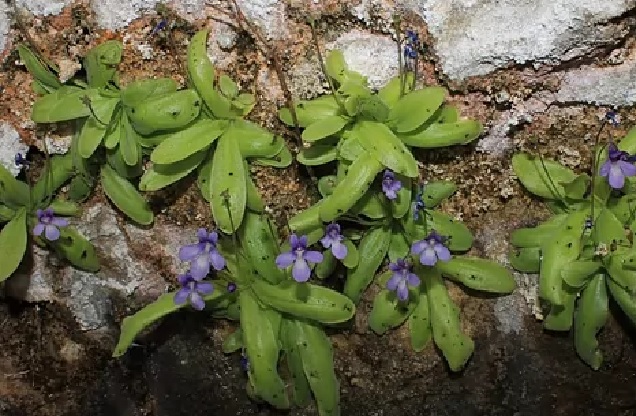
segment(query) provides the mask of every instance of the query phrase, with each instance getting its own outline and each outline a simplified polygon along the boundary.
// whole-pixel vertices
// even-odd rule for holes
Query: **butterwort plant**
[[[575,349],[580,358],[594,369],[599,369],[603,361],[603,355],[596,337],[608,318],[610,297],[614,299],[631,321],[636,323],[636,266],[636,257],[632,235],[636,227],[636,190],[634,186],[636,141],[636,129],[632,129],[617,143],[611,141],[601,146],[598,139],[606,123],[616,125],[616,117],[609,114],[599,130],[592,162],[591,176],[585,173],[578,174],[557,162],[522,153],[513,156],[513,168],[520,181],[528,191],[544,200],[552,212],[552,216],[535,227],[515,230],[511,235],[510,264],[519,271],[539,274],[539,296],[545,308],[544,328],[554,331],[573,331]]]
[[[48,248],[76,267],[88,271],[98,271],[99,261],[93,245],[71,227],[65,216],[77,215],[80,211],[79,205],[56,195],[59,189],[67,183],[73,175],[72,159],[70,155],[48,157],[41,175],[34,183],[22,181],[14,177],[8,169],[0,164],[0,223],[4,224],[0,232],[0,251],[4,253],[0,265],[0,283],[10,277],[17,269],[28,251],[29,244],[33,243]],[[29,165],[24,155],[18,154],[15,158],[16,166],[25,170]]]
[[[210,313],[213,317],[238,321],[239,327],[224,340],[222,348],[225,353],[239,352],[249,364],[246,368],[248,393],[254,400],[266,402],[277,408],[286,409],[294,405],[306,405],[313,395],[321,415],[340,415],[339,384],[334,372],[332,346],[322,327],[347,321],[355,314],[355,307],[352,301],[342,294],[310,282],[310,267],[319,262],[320,252],[311,250],[303,236],[292,236],[288,250],[280,246],[278,236],[270,220],[265,216],[248,208],[236,234],[229,237],[202,229],[197,232],[197,242],[186,245],[179,250],[178,257],[190,267],[188,271],[178,277],[179,288],[161,296],[154,302],[122,321],[121,335],[113,356],[123,355],[144,328],[164,316],[188,306],[200,313]],[[290,379],[285,380],[279,371],[281,358],[289,369]],[[290,398],[287,385],[292,385]]]

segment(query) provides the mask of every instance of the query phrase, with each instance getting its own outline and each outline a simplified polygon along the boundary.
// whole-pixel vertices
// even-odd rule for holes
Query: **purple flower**
[[[402,184],[399,180],[395,179],[395,173],[388,169],[384,171],[382,183],[382,190],[388,199],[393,200],[397,199],[397,192],[402,188]]]
[[[325,236],[320,240],[325,249],[331,248],[334,257],[340,260],[344,259],[347,255],[348,251],[346,245],[342,243],[343,237],[340,232],[341,230],[340,226],[336,223],[330,223],[326,228]]]
[[[244,354],[242,354],[240,358],[240,363],[242,370],[246,372],[249,370],[250,364],[248,357]]]
[[[213,292],[214,288],[212,283],[202,281],[196,278],[189,271],[178,276],[178,280],[182,288],[174,295],[174,304],[181,305],[189,301],[193,308],[197,310],[203,310],[205,306],[205,302],[202,296],[211,294]]]
[[[608,181],[610,186],[615,189],[622,189],[625,183],[625,177],[630,177],[636,175],[636,168],[633,164],[635,157],[624,151],[619,150],[614,143],[609,143],[608,148],[608,159],[603,164],[600,169],[600,176],[604,177],[608,177]]]
[[[616,126],[620,125],[620,115],[619,115],[614,111],[608,111],[605,116],[605,119],[612,125],[616,127]]]
[[[232,282],[229,282],[227,285],[227,291],[230,293],[232,293],[236,291],[237,287],[236,283]]]
[[[50,241],[55,241],[59,239],[60,235],[59,227],[64,227],[68,225],[68,220],[54,216],[54,211],[50,208],[43,210],[37,209],[37,216],[38,222],[33,229],[33,234],[36,236],[40,236],[44,233],[45,238]]]
[[[403,52],[405,60],[407,61],[407,66],[409,60],[414,60],[417,56],[418,50],[420,46],[419,34],[412,30],[406,30],[406,36],[405,43]]]
[[[279,255],[276,259],[276,263],[279,268],[282,269],[286,268],[293,264],[292,273],[292,277],[298,282],[305,282],[309,279],[311,271],[308,262],[315,263],[320,263],[323,259],[322,253],[315,251],[307,251],[307,236],[297,237],[295,233],[290,236],[291,251]]]
[[[414,243],[411,248],[411,253],[415,255],[419,255],[420,263],[427,266],[434,266],[438,260],[442,261],[446,261],[450,260],[451,256],[449,249],[444,245],[445,239],[434,231],[432,231],[428,236],[423,239]]]
[[[195,279],[200,280],[207,276],[210,271],[210,264],[216,270],[222,270],[225,266],[225,260],[222,255],[218,252],[216,246],[218,239],[218,234],[215,232],[208,233],[205,228],[200,228],[197,233],[199,243],[182,246],[180,250],[179,255],[180,260],[190,262],[192,275]]]
[[[415,200],[412,205],[413,217],[416,222],[419,218],[419,213],[420,211],[425,209],[425,204],[423,200],[423,192],[424,188],[422,184],[419,191],[416,195]]]
[[[159,32],[161,30],[165,28],[167,24],[167,20],[163,19],[159,21],[153,29],[150,34],[150,36],[152,36]]]
[[[28,167],[29,162],[26,159],[22,154],[23,153],[16,153],[14,161],[16,166],[21,168],[24,167]]]
[[[411,272],[409,263],[403,259],[397,259],[396,263],[389,263],[389,269],[393,272],[392,276],[387,283],[386,288],[391,291],[396,291],[399,300],[404,301],[408,299],[409,293],[408,286],[416,287],[420,285],[420,280],[418,276]]]

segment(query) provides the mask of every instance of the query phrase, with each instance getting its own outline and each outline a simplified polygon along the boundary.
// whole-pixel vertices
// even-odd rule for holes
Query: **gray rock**
[[[429,32],[437,39],[436,48],[444,73],[452,79],[460,80],[470,76],[487,74],[510,64],[526,64],[530,63],[549,64],[566,61],[586,54],[604,44],[609,44],[626,35],[629,28],[623,25],[609,22],[609,20],[621,15],[636,5],[636,0],[610,0],[601,2],[597,0],[413,0],[404,2],[427,21]]]

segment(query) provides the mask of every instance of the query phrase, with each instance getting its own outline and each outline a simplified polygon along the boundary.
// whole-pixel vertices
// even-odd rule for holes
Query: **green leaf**
[[[444,213],[433,210],[426,210],[427,222],[427,234],[433,230],[437,231],[440,235],[445,236],[450,238],[445,245],[452,251],[466,251],[471,248],[473,241],[473,237],[469,229],[460,221],[455,219]]]
[[[138,136],[125,113],[122,113],[121,120],[122,125],[121,130],[121,135],[119,143],[119,147],[124,163],[128,166],[135,166],[141,162],[141,147],[137,139]]]
[[[552,331],[568,331],[571,329],[573,321],[576,296],[576,292],[571,290],[565,290],[562,286],[559,297],[562,301],[561,305],[555,304],[550,305],[549,313],[545,316],[543,324],[545,329]]]
[[[344,54],[339,49],[336,49],[329,51],[326,58],[325,67],[328,76],[332,78],[340,83],[345,79],[347,70],[347,66],[344,58]]]
[[[39,83],[54,90],[59,88],[63,85],[59,80],[55,70],[42,58],[32,51],[24,44],[19,44],[17,47],[20,59],[25,65],[27,69]]]
[[[632,324],[636,324],[636,300],[632,294],[624,288],[619,285],[611,279],[607,279],[606,281],[612,295],[612,297],[618,304],[622,310],[627,316],[631,320]]]
[[[202,119],[183,130],[179,130],[164,140],[155,148],[150,157],[151,161],[158,164],[166,165],[175,163],[183,160],[198,152],[205,150],[219,137],[225,132],[229,124],[226,120],[216,120]]]
[[[210,174],[210,204],[215,221],[220,230],[230,235],[237,230],[241,224],[245,212],[247,193],[247,181],[243,165],[243,161],[238,144],[231,136],[222,135],[218,140],[217,147],[213,157],[212,168]]]
[[[362,196],[350,210],[350,213],[357,215],[362,215],[365,217],[373,219],[380,219],[389,217],[391,216],[389,201],[385,198],[374,189],[371,189]]]
[[[162,295],[156,300],[122,321],[119,340],[113,352],[113,357],[119,357],[123,355],[133,343],[137,335],[150,325],[164,316],[176,311],[186,306],[187,304],[178,305],[174,303],[174,297],[177,292],[170,292]],[[223,299],[223,292],[215,291],[211,294],[203,298],[207,301],[215,302]]]
[[[362,146],[360,142],[357,138],[357,135],[349,130],[342,133],[342,139],[338,141],[337,148],[338,156],[343,159],[352,162],[356,160],[365,150]]]
[[[342,263],[346,268],[351,269],[357,267],[359,263],[359,253],[357,248],[350,239],[345,239],[343,243],[344,243],[347,248],[347,254],[343,260],[342,258]]]
[[[258,158],[253,160],[252,163],[259,165],[275,167],[279,168],[283,168],[287,167],[291,165],[292,159],[292,154],[287,146],[283,146],[279,152],[274,156],[270,158]]]
[[[15,215],[16,211],[10,208],[3,205],[0,205],[0,222],[7,222],[11,220]]]
[[[76,202],[65,200],[59,199],[55,199],[48,205],[53,211],[56,214],[64,216],[71,216],[78,215],[81,211],[80,207]]]
[[[422,276],[429,302],[431,325],[435,344],[440,348],[450,367],[451,371],[459,371],[464,367],[474,350],[474,343],[471,338],[466,335],[462,332],[459,313],[459,309],[451,299],[444,284],[440,273],[434,269],[426,269],[426,277]]]
[[[397,219],[402,218],[406,215],[411,208],[413,198],[412,197],[412,188],[411,181],[407,178],[400,175],[396,175],[396,179],[397,179],[402,183],[402,187],[397,193],[397,198],[390,202],[391,206],[392,216]]]
[[[344,322],[352,318],[355,312],[355,306],[351,300],[339,293],[327,288],[307,283],[299,283],[287,281],[279,285],[272,285],[257,279],[252,283],[254,291],[261,302],[281,312],[290,314],[299,318],[308,319],[327,324],[331,324]]]
[[[30,191],[28,186],[23,182],[19,181],[0,163],[0,202],[6,205],[10,208],[16,209],[29,204],[30,198]]]
[[[144,173],[140,180],[139,186],[139,190],[146,192],[156,191],[174,183],[186,176],[200,165],[207,155],[207,149],[193,154],[180,161],[166,165],[154,164],[147,170]]]
[[[113,149],[107,149],[106,154],[106,158],[107,164],[115,170],[120,177],[125,178],[136,178],[142,175],[143,171],[141,156],[133,167],[129,165],[124,161],[121,148],[118,146]]]
[[[136,222],[143,225],[148,225],[152,223],[154,219],[154,215],[149,208],[146,200],[140,195],[132,184],[120,176],[110,166],[103,166],[101,170],[101,181],[104,191],[110,200],[127,216]]]
[[[339,113],[340,109],[333,95],[326,95],[310,100],[312,101],[301,101],[296,105],[295,110],[298,121],[299,127],[305,128],[314,123],[327,117],[336,115]],[[294,127],[291,111],[287,108],[281,108],[279,111],[279,118],[288,126]]]
[[[337,115],[332,115],[321,119],[309,125],[302,133],[302,140],[309,143],[324,139],[328,137],[336,134],[343,130],[350,120],[348,117]]]
[[[625,234],[625,229],[621,223],[612,212],[611,210],[604,208],[596,219],[592,231],[592,236],[597,245],[603,244],[609,247],[612,243],[621,246],[632,246]]]
[[[194,90],[182,90],[176,92],[150,97],[148,99],[126,108],[126,112],[131,123],[135,130],[143,135],[151,134],[156,131],[183,128],[192,122],[199,114],[201,106],[201,100],[198,95]]]
[[[237,85],[230,77],[223,73],[219,78],[219,87],[221,92],[226,98],[233,99],[237,97],[239,92],[239,89]]]
[[[156,97],[175,92],[177,91],[178,85],[172,78],[160,78],[156,79],[144,79],[132,82],[121,91],[121,99],[123,104],[128,107],[133,107],[152,97]]]
[[[291,231],[301,235],[306,235],[318,229],[322,231],[323,224],[320,218],[319,213],[322,201],[319,202],[300,212],[295,215],[287,222]]]
[[[469,143],[476,139],[483,132],[483,126],[478,120],[457,120],[457,121],[445,123],[436,123],[424,124],[419,128],[407,134],[401,133],[396,136],[405,144],[409,146],[421,148],[437,148],[455,145],[464,145]]]
[[[351,165],[345,178],[337,184],[333,191],[333,194],[326,198],[321,205],[320,210],[320,217],[324,222],[332,221],[345,213],[354,206],[357,201],[362,197],[369,188],[377,175],[382,169],[382,164],[373,156],[365,152]]]
[[[625,151],[631,154],[636,154],[636,127],[632,127],[622,139],[618,142],[617,146],[619,150]]]
[[[86,70],[88,84],[94,88],[104,87],[112,80],[114,80],[117,72],[117,66],[121,61],[122,57],[123,45],[119,40],[109,40],[98,45],[89,50],[83,61],[83,65]]]
[[[600,262],[588,260],[575,260],[563,266],[561,272],[561,276],[566,285],[574,289],[579,289],[586,285],[589,281],[603,266]]]
[[[388,257],[391,262],[394,262],[398,259],[407,257],[409,253],[410,248],[405,236],[400,226],[394,225],[392,229],[391,239],[388,251]]]
[[[337,148],[332,145],[316,145],[308,148],[301,149],[297,157],[297,161],[301,164],[308,166],[319,166],[331,162],[337,158]]]
[[[575,323],[574,334],[576,351],[583,360],[595,370],[599,369],[603,360],[603,355],[598,346],[598,342],[596,338],[597,333],[601,330],[607,320],[609,314],[608,305],[608,297],[604,274],[597,274],[583,291],[580,298],[575,316]]]
[[[399,101],[402,89],[402,84],[404,84],[404,92],[408,93],[413,82],[414,73],[409,72],[405,72],[404,83],[401,77],[399,76],[393,78],[383,87],[378,91],[378,95],[381,100],[391,108]]]
[[[301,358],[304,371],[315,398],[319,416],[340,416],[340,399],[339,384],[334,371],[333,352],[330,340],[322,329],[313,323],[298,320],[288,321],[293,324],[292,335]]]
[[[43,170],[32,190],[32,196],[34,204],[39,208],[45,208],[44,203],[50,200],[53,194],[60,188],[73,176],[74,172],[73,159],[70,153],[65,155],[57,155],[50,158],[48,163]],[[47,172],[47,166],[49,170]]]
[[[454,257],[450,260],[445,262],[437,262],[435,266],[442,274],[472,289],[488,292],[503,294],[511,293],[516,288],[516,283],[513,277],[505,267],[493,261],[485,259],[473,257]]]
[[[252,290],[245,290],[239,295],[240,309],[240,319],[243,332],[243,340],[250,364],[247,376],[254,387],[255,394],[278,409],[287,409],[290,405],[283,381],[277,371],[280,349],[278,340],[282,317],[276,311],[260,306]]]
[[[335,187],[337,183],[337,176],[333,175],[322,176],[318,181],[318,187],[319,191],[323,198],[325,198],[332,194]]]
[[[94,246],[74,229],[67,227],[60,227],[60,239],[49,243],[60,256],[67,259],[74,267],[90,272],[97,272],[100,268],[100,263],[96,252]]]
[[[222,350],[224,354],[228,354],[236,352],[240,350],[244,347],[243,342],[243,334],[240,327],[233,332],[227,336],[222,345]]]
[[[447,92],[443,87],[434,87],[425,88],[411,92],[402,97],[391,109],[389,117],[389,123],[392,129],[399,133],[411,132],[421,126],[434,115],[438,108],[440,108],[446,98]]]
[[[426,184],[423,189],[422,196],[422,200],[427,208],[433,208],[440,204],[444,200],[448,198],[455,193],[457,189],[456,185],[452,182],[448,181],[434,181]]]
[[[71,120],[84,117],[90,115],[90,111],[84,100],[84,97],[91,99],[98,93],[94,90],[86,90],[76,87],[66,86],[62,86],[54,92],[38,99],[33,105],[31,117],[34,122],[39,123],[50,123]]]
[[[303,368],[303,362],[301,352],[301,345],[298,341],[300,334],[296,330],[296,326],[290,318],[283,318],[281,324],[280,337],[289,370],[292,376],[293,398],[294,404],[298,406],[305,406],[311,399],[311,389]]]
[[[541,249],[538,247],[529,247],[527,248],[511,248],[508,257],[512,267],[520,272],[529,273],[538,273],[540,269],[540,263]]]
[[[224,134],[232,137],[232,140],[237,141],[241,154],[245,158],[263,157],[268,158],[277,155],[285,145],[284,141],[281,136],[276,136],[269,131],[249,121],[241,120],[235,120]]]
[[[565,265],[578,258],[581,247],[581,241],[584,223],[587,217],[587,211],[577,211],[570,214],[563,225],[555,233],[550,240],[547,240],[542,247],[543,253],[543,258],[541,264],[539,286],[539,296],[543,299],[554,305],[563,305],[562,292],[562,284],[561,271]]]
[[[242,225],[238,231],[238,235],[245,253],[250,261],[251,266],[255,269],[256,274],[255,278],[264,280],[272,284],[276,284],[282,282],[286,277],[284,272],[276,266],[275,260],[280,251],[278,244],[278,236],[275,225],[266,217],[246,210]]]
[[[316,277],[320,279],[324,279],[330,276],[335,270],[337,265],[337,261],[333,254],[331,250],[325,250],[323,253],[323,259],[321,263],[316,264],[314,270]]]
[[[265,206],[259,191],[251,177],[250,170],[248,163],[243,162],[246,180],[246,208],[256,213],[261,213],[265,210]]]
[[[512,159],[512,166],[515,173],[521,182],[527,190],[536,195],[544,198],[561,200],[565,195],[564,185],[573,181],[577,176],[573,171],[557,162],[546,160],[542,162],[540,158],[524,153],[516,153]]]
[[[412,154],[406,147],[393,133],[386,125],[380,123],[368,121],[361,121],[355,124],[353,131],[362,147],[380,161],[383,165],[397,173],[410,178],[416,178],[419,174],[419,169],[417,163]]]
[[[357,304],[363,292],[371,282],[384,259],[388,250],[391,238],[391,233],[389,227],[376,227],[367,231],[361,241],[358,247],[359,259],[359,263],[357,267],[348,270],[343,292],[347,296]]]
[[[551,217],[545,222],[533,228],[523,228],[515,230],[511,233],[510,242],[513,245],[517,247],[539,247],[544,243],[552,238],[552,237],[563,225],[568,217],[568,214],[559,214]]]
[[[26,251],[27,241],[27,234],[26,211],[23,207],[15,215],[0,231],[0,249],[3,254],[3,259],[0,263],[0,282],[4,281],[13,274],[20,264]]]
[[[403,302],[398,299],[395,292],[383,289],[376,296],[368,319],[370,328],[378,335],[382,335],[390,329],[398,327],[404,323],[415,308],[418,300],[417,291],[413,290],[409,290],[409,299]]]
[[[425,290],[420,290],[419,297],[416,302],[416,306],[411,313],[408,319],[408,323],[411,340],[411,345],[415,352],[421,352],[432,338],[432,329],[430,315],[430,310],[428,297]]]

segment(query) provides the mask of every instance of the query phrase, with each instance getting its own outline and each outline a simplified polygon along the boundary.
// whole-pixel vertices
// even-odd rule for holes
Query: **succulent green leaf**
[[[394,262],[398,259],[407,257],[409,253],[410,248],[405,236],[401,228],[397,225],[393,225],[391,233],[391,238],[390,243],[387,254],[390,261]]]
[[[213,159],[209,182],[210,190],[210,204],[215,221],[220,230],[230,235],[237,230],[243,220],[247,199],[247,181],[242,158],[238,144],[231,136],[222,135],[218,140],[217,146]]]
[[[222,345],[222,349],[223,353],[228,354],[236,352],[240,350],[244,347],[243,344],[243,336],[242,329],[239,327],[233,332],[227,336]]]
[[[295,110],[299,127],[305,128],[314,123],[327,117],[336,115],[340,112],[340,108],[332,95],[325,95],[309,101],[301,101],[296,105]],[[294,127],[293,119],[289,108],[281,108],[279,111],[279,118],[288,126]]]
[[[9,222],[4,226],[0,232],[0,250],[3,254],[3,259],[0,263],[0,282],[4,281],[12,275],[19,266],[23,258],[26,251],[27,241],[27,223],[26,218],[27,216],[25,208],[21,208]]]
[[[25,65],[28,71],[32,74],[36,81],[53,90],[60,88],[62,84],[59,80],[57,74],[45,60],[32,51],[24,44],[21,44],[17,47],[20,59]]]
[[[577,176],[573,171],[557,162],[550,160],[543,160],[539,157],[524,153],[518,153],[513,156],[512,161],[513,170],[526,189],[532,193],[538,196],[549,199],[562,199],[565,195],[564,185],[573,181]]]
[[[269,158],[278,154],[286,144],[281,136],[276,136],[267,130],[249,121],[241,120],[235,120],[229,127],[224,134],[232,137],[233,140],[237,141],[241,153],[244,158],[252,158],[256,157],[261,158]]]
[[[356,160],[365,150],[362,146],[357,138],[356,134],[352,134],[351,131],[345,131],[342,135],[342,139],[338,141],[337,148],[338,156],[343,159],[352,162]]]
[[[609,314],[608,307],[608,297],[604,274],[597,274],[583,291],[581,295],[575,315],[574,326],[574,334],[576,351],[583,360],[595,370],[599,369],[603,360],[603,355],[600,351],[596,337],[597,333],[601,330],[607,320]]]
[[[453,218],[448,215],[438,211],[432,210],[426,210],[427,222],[426,221],[428,230],[427,234],[433,230],[437,231],[440,235],[445,236],[450,238],[446,245],[452,251],[466,251],[471,248],[473,241],[473,237],[469,229],[459,220]]]
[[[337,261],[333,254],[331,250],[325,250],[323,253],[323,261],[315,265],[314,271],[316,275],[319,279],[324,279],[330,276],[334,271],[337,265]]]
[[[201,107],[201,100],[194,90],[183,90],[175,92],[147,98],[148,99],[126,108],[126,112],[130,121],[137,132],[143,135],[147,135],[156,131],[182,128],[188,125],[199,115]]]
[[[562,292],[562,284],[561,271],[565,265],[578,258],[581,247],[581,240],[585,221],[587,217],[587,211],[577,211],[570,214],[562,226],[553,235],[551,239],[546,241],[542,247],[543,251],[543,257],[540,270],[539,291],[539,296],[553,305],[563,305]]]
[[[340,83],[342,83],[346,77],[347,67],[343,52],[337,49],[335,49],[330,51],[327,55],[325,64],[325,68],[328,76],[332,78]]]
[[[97,94],[96,90],[85,90],[77,87],[67,86],[63,86],[52,93],[39,98],[33,105],[31,117],[34,122],[39,123],[50,123],[71,120],[88,116],[90,113],[89,107],[86,105],[84,97],[91,99]]]
[[[408,93],[413,82],[414,74],[410,72],[406,72],[403,79],[399,76],[393,78],[383,87],[378,92],[379,98],[390,108],[395,106],[400,99],[402,90],[407,93]]]
[[[146,201],[129,181],[122,177],[114,170],[109,166],[103,166],[101,170],[101,181],[104,191],[108,197],[115,205],[119,209],[127,216],[136,222],[143,225],[148,225],[152,223],[154,219],[154,215],[150,210]]]
[[[320,208],[323,202],[319,200],[319,202],[300,212],[290,219],[288,223],[291,231],[301,235],[305,235],[317,230],[322,230],[323,224],[319,216]]]
[[[359,263],[359,253],[357,248],[352,241],[347,238],[343,242],[347,248],[347,253],[346,257],[341,261],[346,268],[351,269],[357,267]]]
[[[320,217],[324,222],[332,221],[345,213],[354,206],[357,201],[362,197],[369,188],[377,175],[382,169],[382,164],[373,156],[370,153],[366,152],[357,159],[352,164],[343,180],[338,183],[334,189],[333,194],[323,200],[320,209]]]
[[[296,331],[296,326],[291,319],[284,317],[281,323],[280,337],[289,371],[292,377],[293,399],[294,404],[298,406],[305,406],[311,399],[311,388],[304,372],[303,363],[301,352],[301,344],[297,342],[299,335]]]
[[[430,309],[428,297],[425,288],[424,290],[420,289],[415,307],[411,313],[407,321],[409,329],[411,341],[411,345],[414,351],[419,352],[423,350],[432,338],[432,329],[430,315]]]
[[[318,181],[318,187],[319,191],[323,198],[325,198],[332,194],[335,187],[337,183],[337,176],[333,175],[322,176]]]
[[[156,191],[174,183],[186,176],[197,168],[203,161],[207,155],[207,149],[195,153],[189,156],[184,159],[174,163],[165,165],[158,164],[154,164],[148,169],[144,173],[140,180],[139,189],[144,192],[151,192]]]
[[[246,210],[242,225],[238,231],[241,243],[247,256],[252,266],[258,275],[258,279],[263,279],[272,284],[277,284],[281,282],[285,279],[285,273],[276,266],[275,261],[278,254],[280,254],[280,249],[278,245],[278,235],[275,227],[269,218]]]
[[[288,167],[292,162],[292,154],[287,146],[283,146],[279,152],[274,156],[270,158],[261,158],[253,159],[252,163],[259,165],[265,166],[269,166],[273,167],[282,168]]]
[[[383,165],[397,173],[410,178],[414,178],[418,177],[419,173],[418,165],[412,154],[406,147],[393,133],[385,124],[369,121],[359,121],[355,126],[354,131],[356,136],[362,147],[379,160]]]
[[[511,274],[505,267],[500,264],[490,260],[474,257],[454,257],[446,262],[437,262],[435,266],[443,275],[468,287],[476,290],[501,294],[507,294],[512,292],[516,286],[515,280]]]
[[[238,86],[228,75],[222,74],[219,78],[219,87],[221,92],[225,97],[229,99],[233,99],[237,97],[239,92]]]
[[[121,109],[114,112],[114,118],[112,122],[107,128],[104,135],[103,139],[103,143],[106,148],[110,150],[115,149],[119,144],[122,135],[123,125],[122,118],[125,118],[125,114]]]
[[[559,297],[562,301],[561,305],[553,304],[550,306],[549,313],[545,316],[543,324],[545,329],[552,331],[569,331],[572,327],[576,297],[576,291],[575,291],[562,287]]]
[[[60,227],[60,239],[50,243],[56,252],[62,257],[66,258],[74,267],[90,272],[97,272],[100,268],[100,263],[97,254],[93,245],[75,230],[69,227]]]
[[[348,270],[343,293],[357,304],[363,292],[368,286],[374,278],[375,274],[382,263],[387,253],[391,238],[391,230],[387,227],[383,226],[369,229],[365,234],[358,247],[359,259],[359,263],[357,267]]]
[[[351,213],[355,215],[362,215],[365,217],[373,219],[380,219],[389,217],[391,216],[389,201],[385,198],[374,189],[371,189],[362,196],[350,210]]]
[[[409,299],[403,302],[398,299],[395,292],[383,289],[376,296],[368,319],[370,328],[378,335],[382,335],[390,329],[398,327],[404,323],[415,308],[419,299],[417,295],[418,290],[409,290]]]
[[[297,161],[301,164],[308,166],[319,166],[330,162],[336,159],[338,154],[336,146],[331,145],[317,145],[301,149],[297,157]]]
[[[79,214],[81,210],[79,205],[75,202],[67,200],[59,199],[55,199],[48,205],[53,211],[56,214],[64,216],[74,216]]]
[[[455,193],[457,189],[456,185],[452,182],[448,181],[434,181],[426,184],[424,187],[422,194],[422,199],[425,204],[426,208],[433,208],[437,206],[444,200],[448,198]]]
[[[302,140],[310,143],[327,138],[338,133],[343,130],[350,120],[348,117],[337,115],[331,115],[316,121],[308,126],[302,133]]]
[[[117,73],[117,65],[121,62],[123,49],[123,44],[117,40],[109,40],[98,45],[91,49],[86,55],[83,61],[83,65],[86,71],[88,85],[93,88],[105,87],[111,80],[114,80]]]
[[[176,132],[164,140],[155,148],[150,157],[151,161],[158,164],[167,165],[182,161],[194,154],[205,150],[219,137],[225,132],[229,124],[226,120],[215,120],[203,119],[182,130]]]
[[[35,185],[33,186],[32,195],[33,203],[39,208],[46,208],[42,205],[51,199],[52,195],[68,181],[73,176],[74,172],[73,159],[70,153],[65,155],[57,155],[50,158],[48,163],[43,170]]]
[[[549,241],[552,237],[562,226],[568,217],[568,214],[560,214],[553,216],[547,221],[533,228],[523,228],[515,230],[511,233],[510,242],[513,246],[526,248],[533,247],[539,247],[547,241]]]
[[[590,280],[603,266],[600,262],[589,260],[575,260],[565,265],[564,265],[561,271],[561,276],[566,285],[574,289],[579,289],[586,285]]]
[[[251,211],[257,213],[262,213],[265,209],[265,205],[261,197],[260,193],[253,180],[250,173],[250,169],[248,163],[244,161],[244,167],[246,182],[246,208]]]
[[[520,272],[529,273],[538,273],[540,269],[540,263],[541,251],[540,247],[529,247],[527,248],[511,248],[508,258],[512,267]]]
[[[149,98],[161,96],[172,93],[177,92],[178,84],[171,78],[160,78],[156,79],[144,79],[132,82],[123,89],[121,93],[121,100],[124,105],[128,107],[134,107],[149,99]]]
[[[451,299],[444,284],[440,273],[434,269],[426,269],[426,277],[422,276],[423,283],[426,285],[426,292],[429,300],[430,316],[434,342],[440,348],[450,367],[451,371],[460,371],[465,365],[474,351],[474,343],[471,338],[466,335],[462,332],[459,313],[459,309]]]
[[[473,120],[456,120],[456,121],[445,123],[437,123],[424,124],[419,128],[407,134],[397,134],[397,137],[406,145],[421,148],[436,148],[445,147],[453,145],[464,145],[469,143],[476,139],[483,132],[483,126],[479,121]]]
[[[248,377],[257,396],[279,409],[287,409],[290,405],[284,382],[277,371],[280,349],[278,340],[281,322],[281,315],[272,309],[261,306],[252,290],[246,290],[239,295],[241,326],[243,330],[243,340],[250,364],[248,372]]]
[[[631,321],[632,323],[636,325],[636,300],[632,294],[624,288],[619,285],[611,279],[607,279],[607,286],[609,287],[612,297]]]
[[[446,98],[447,92],[443,87],[432,86],[411,92],[402,97],[391,109],[389,117],[389,124],[393,130],[399,133],[411,132],[421,126],[434,115],[436,111],[440,108]]]
[[[122,125],[120,130],[121,136],[119,142],[119,147],[124,163],[128,166],[137,166],[141,161],[141,147],[137,138],[138,136],[137,132],[133,129],[129,120],[125,113],[122,113],[121,120]]]
[[[617,146],[620,150],[628,152],[630,154],[636,154],[636,127],[632,127],[623,138],[619,141]]]
[[[304,319],[308,319],[327,324],[332,324],[344,322],[352,318],[355,312],[355,306],[352,301],[345,296],[328,288],[307,283],[301,283],[286,281],[278,285],[273,285],[261,280],[256,280],[252,283],[254,291],[261,302],[276,310]]]
[[[625,234],[625,229],[621,223],[610,209],[604,208],[598,216],[595,221],[594,227],[592,231],[592,236],[597,245],[600,244],[604,244],[609,247],[610,244],[616,244],[620,246],[631,246]]]

